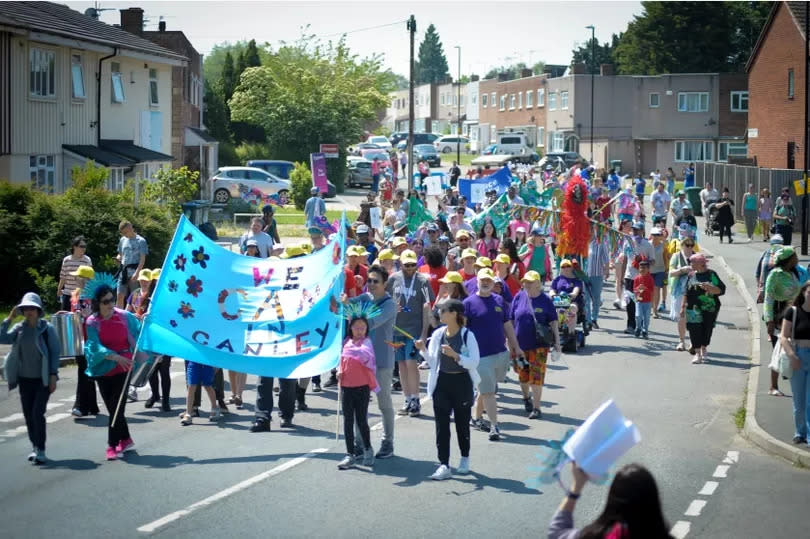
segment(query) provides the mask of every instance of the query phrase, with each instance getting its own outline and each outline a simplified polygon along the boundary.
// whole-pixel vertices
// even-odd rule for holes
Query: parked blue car
[[[279,160],[249,160],[245,166],[259,168],[276,176],[283,179],[289,180],[291,171],[294,169],[294,163],[289,161]],[[327,181],[328,185],[328,191],[325,198],[334,198],[336,195],[336,187],[331,181]]]

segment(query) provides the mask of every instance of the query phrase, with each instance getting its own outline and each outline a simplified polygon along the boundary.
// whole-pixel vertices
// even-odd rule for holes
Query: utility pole
[[[585,27],[592,30],[591,50],[591,95],[590,118],[590,161],[593,166],[594,163],[594,90],[595,92],[594,85],[596,64],[595,51],[595,26],[591,25]]]
[[[408,131],[407,156],[408,160],[407,167],[407,183],[409,192],[413,187],[413,151],[414,129],[415,116],[414,101],[414,91],[415,87],[414,82],[415,72],[414,49],[414,44],[416,29],[416,23],[415,18],[412,14],[407,22],[407,28],[409,32],[410,42],[409,90],[409,122]]]
[[[457,147],[457,165],[460,166],[460,147],[461,143],[460,139],[461,135],[461,118],[460,114],[461,98],[461,49],[458,45],[454,47],[458,50],[458,69],[457,92],[457,140],[458,138]]]
[[[809,107],[808,96],[808,91],[810,88],[810,72],[808,69],[808,59],[810,59],[810,37],[808,33],[810,29],[810,3],[805,2],[805,23],[804,27],[805,39],[804,68],[804,134],[803,143],[804,159],[803,174],[804,194],[802,195],[801,236],[801,255],[808,255],[808,167],[808,157],[810,157],[810,152],[808,152],[808,111]]]

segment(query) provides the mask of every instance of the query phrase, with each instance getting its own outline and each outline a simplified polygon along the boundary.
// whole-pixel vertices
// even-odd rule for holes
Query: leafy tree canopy
[[[415,78],[416,84],[437,83],[444,83],[449,76],[448,64],[445,55],[441,41],[434,25],[430,24],[427,29],[423,40],[419,46],[418,56],[415,68]]]
[[[588,74],[592,72],[598,74],[601,64],[615,64],[613,53],[621,38],[621,34],[617,35],[613,33],[611,41],[600,45],[597,39],[589,39],[583,44],[573,49],[572,54],[572,64],[584,63]],[[592,46],[595,54],[596,61],[594,62],[592,58]]]

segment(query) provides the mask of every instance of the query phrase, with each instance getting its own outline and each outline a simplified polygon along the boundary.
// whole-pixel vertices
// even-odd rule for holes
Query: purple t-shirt
[[[583,285],[581,280],[576,278],[568,278],[563,275],[559,275],[551,282],[551,288],[559,293],[564,292],[569,295],[573,292],[574,288],[579,288],[581,293],[583,292]]]
[[[557,320],[557,314],[552,300],[547,294],[542,293],[535,298],[530,298],[525,291],[521,290],[515,296],[511,306],[510,318],[513,322],[519,346],[523,351],[534,350],[538,345],[536,338],[535,319],[541,324],[547,325],[552,321]]]
[[[504,325],[509,319],[502,297],[493,293],[486,297],[482,297],[475,294],[464,299],[465,315],[467,322],[466,327],[473,332],[479,347],[479,353],[481,357],[497,354],[506,351]]]
[[[468,296],[476,294],[478,290],[477,278],[473,278],[464,282],[464,286]],[[504,301],[507,306],[510,304],[513,298],[508,286],[502,283],[502,290],[500,294]]]

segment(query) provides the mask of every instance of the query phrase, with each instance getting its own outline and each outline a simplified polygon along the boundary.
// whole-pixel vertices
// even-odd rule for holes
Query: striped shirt
[[[595,239],[590,242],[587,263],[587,273],[588,277],[603,277],[610,260],[609,246],[607,241],[604,240],[600,241]]]
[[[80,258],[75,258],[71,255],[67,255],[63,260],[60,272],[60,278],[64,283],[64,288],[59,292],[64,295],[70,295],[78,286],[78,278],[70,274],[77,270],[79,266],[92,266],[91,258],[86,255],[82,255]]]

